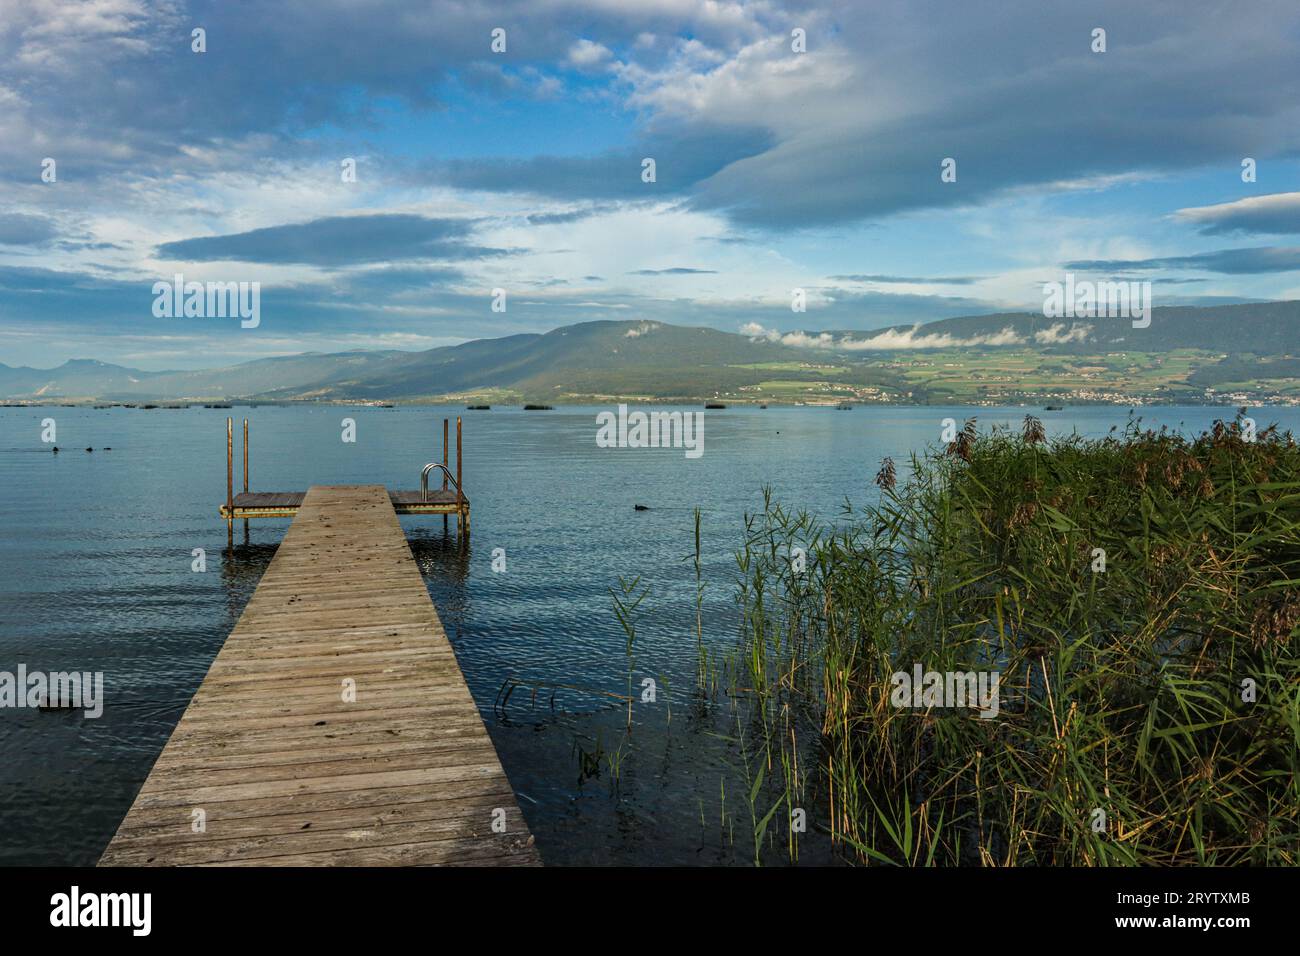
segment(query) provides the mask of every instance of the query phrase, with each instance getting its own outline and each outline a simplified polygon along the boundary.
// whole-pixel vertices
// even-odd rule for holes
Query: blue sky
[[[416,349],[594,319],[648,319],[753,331],[869,329],[974,313],[1042,308],[1042,283],[1077,275],[1150,279],[1156,306],[1300,298],[1300,16],[1294,3],[1004,1],[992,8],[949,0],[821,3],[562,0],[482,4],[320,0],[237,4],[150,0],[0,0],[0,363],[46,367],[83,356],[149,369],[202,367],[271,355],[364,348]],[[151,286],[178,273],[197,281],[259,281],[263,318],[255,330],[221,318],[155,318]],[[789,310],[794,287],[807,289],[807,312]],[[941,182],[943,158],[957,159],[957,181]],[[490,310],[494,288],[507,290],[505,313]],[[206,30],[206,52],[191,51],[192,29]],[[343,159],[356,160],[357,182],[341,181]],[[655,159],[657,182],[642,182],[643,158]],[[1243,158],[1257,161],[1256,182],[1242,182]],[[57,181],[41,181],[43,159],[56,160]],[[1093,29],[1106,30],[1106,52],[1093,52]],[[805,31],[806,53],[792,50],[792,30]],[[505,30],[506,51],[490,48],[496,28]]]

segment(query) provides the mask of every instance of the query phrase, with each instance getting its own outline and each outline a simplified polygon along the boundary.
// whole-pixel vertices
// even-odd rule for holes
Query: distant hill
[[[120,390],[142,389],[147,390],[150,386],[146,384],[150,379],[168,373],[150,373],[88,359],[69,360],[56,369],[42,370],[25,367],[13,368],[0,364],[0,396],[7,398],[58,398],[70,396],[94,397]]]
[[[1300,353],[1300,300],[1205,307],[1169,307],[1153,309],[1150,326],[1140,329],[1133,328],[1131,318],[1046,318],[1040,313],[1007,313],[951,318],[924,324],[914,331],[914,336],[950,336],[959,340],[995,336],[1009,329],[1021,344],[1061,353],[1085,354],[1118,350],[1161,352],[1182,348],[1193,348],[1219,352],[1249,352],[1262,355],[1281,356]],[[837,339],[847,337],[860,344],[880,336],[881,330],[830,333]],[[886,331],[898,334],[910,331],[912,326],[896,326]],[[1073,330],[1076,337],[1063,341]]]
[[[510,398],[566,401],[619,396],[667,400],[790,394],[805,399],[834,398],[837,389],[874,400],[919,400],[957,393],[946,386],[934,392],[901,366],[921,365],[938,351],[991,356],[1004,349],[1039,354],[1050,372],[1084,356],[1197,349],[1207,353],[1189,367],[1178,384],[1201,388],[1216,382],[1240,382],[1258,355],[1270,358],[1273,379],[1293,376],[1300,347],[1300,301],[1193,308],[1157,308],[1147,329],[1134,329],[1129,319],[1047,319],[1033,313],[1010,313],[945,319],[915,327],[821,333],[824,347],[810,347],[788,336],[751,335],[647,321],[596,321],[562,327],[543,334],[520,334],[422,351],[361,351],[268,358],[207,370],[148,372],[82,358],[48,370],[0,365],[0,398],[7,400],[193,401],[214,400],[366,400],[411,401],[493,394]]]
[[[544,334],[524,334],[481,340],[419,352],[384,351],[314,354],[256,360],[228,367],[194,371],[148,372],[86,360],[74,360],[50,371],[0,365],[0,396],[8,400],[71,398],[115,401],[245,399],[269,400],[424,399],[450,394],[501,389],[529,396],[554,397],[557,391],[628,391],[659,395],[667,381],[732,383],[747,376],[737,374],[732,365],[816,359],[805,351],[708,328],[692,328],[653,322],[596,321],[560,328]]]
[[[411,354],[369,375],[337,380],[320,388],[314,397],[385,397],[412,398],[493,388],[509,389],[531,397],[553,397],[556,391],[636,393],[647,390],[655,395],[665,376],[686,374],[694,383],[726,378],[730,365],[800,358],[798,350],[716,330],[646,322],[595,321],[560,328],[547,333],[483,340]]]

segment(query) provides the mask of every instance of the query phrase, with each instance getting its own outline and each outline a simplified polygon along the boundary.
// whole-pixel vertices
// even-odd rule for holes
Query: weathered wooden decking
[[[259,585],[100,860],[100,865],[310,865],[537,864],[539,860],[512,792],[411,554],[384,486],[312,486]],[[355,681],[355,702],[344,701],[345,681]],[[494,832],[493,823],[504,812],[505,833]]]
[[[219,510],[222,518],[245,519],[267,517],[294,517],[307,495],[303,492],[243,492],[235,495],[230,506],[222,505]],[[463,512],[467,519],[469,507],[468,499],[457,495],[455,491],[435,488],[424,494],[417,490],[385,492],[397,514],[454,515]]]

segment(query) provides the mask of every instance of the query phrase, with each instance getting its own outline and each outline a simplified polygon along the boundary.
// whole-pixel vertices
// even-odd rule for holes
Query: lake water
[[[851,411],[807,407],[707,411],[703,457],[688,460],[681,449],[605,449],[595,444],[597,408],[562,407],[552,411],[324,407],[205,409],[0,408],[0,669],[103,671],[106,703],[102,717],[0,708],[0,864],[92,864],[109,839],[269,562],[289,520],[254,521],[249,543],[226,553],[226,527],[216,513],[225,496],[225,417],[250,418],[252,490],[304,490],[309,484],[370,483],[417,489],[421,465],[441,457],[442,418],[465,418],[465,488],[474,505],[472,547],[462,553],[437,518],[403,518],[413,550],[545,862],[555,864],[707,864],[752,862],[738,753],[726,739],[731,713],[727,700],[699,701],[695,694],[693,508],[703,510],[706,643],[719,652],[735,645],[734,552],[742,541],[744,513],[760,510],[765,484],[781,502],[833,518],[847,497],[858,504],[873,499],[872,479],[885,455],[899,460],[939,439],[943,417],[1017,427],[1027,410],[1043,418],[1049,432],[1101,435],[1127,421],[1128,409],[1089,407],[1063,410],[859,406]],[[627,720],[622,705],[594,692],[625,692],[629,675],[624,636],[612,612],[610,592],[620,577],[640,575],[648,591],[632,669],[636,689],[647,676],[660,682],[656,704],[638,704],[620,768],[584,778],[582,755],[616,750]],[[1200,431],[1232,409],[1142,408],[1143,424]],[[503,710],[493,705],[508,678],[582,687],[538,698],[516,691]],[[1258,423],[1300,430],[1300,408],[1251,410]],[[801,861],[825,862],[826,847],[810,833]],[[40,439],[46,417],[57,421],[57,456]],[[357,442],[340,441],[342,418],[356,419]],[[191,571],[194,548],[207,551],[206,573]],[[505,550],[506,572],[492,570],[497,547]]]

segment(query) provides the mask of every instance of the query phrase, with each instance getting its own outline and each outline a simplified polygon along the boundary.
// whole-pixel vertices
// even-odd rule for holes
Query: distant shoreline
[[[863,408],[943,407],[948,408],[1026,408],[1054,412],[1073,408],[1184,407],[1224,408],[1251,407],[1300,407],[1300,397],[1269,396],[1265,400],[1243,396],[1222,401],[1162,400],[1127,395],[1124,400],[1069,401],[1059,408],[1040,401],[995,401],[973,402],[949,401],[862,401],[849,399],[821,402],[795,402],[767,399],[761,401],[727,398],[724,410],[775,408],[822,408],[834,410],[846,405]],[[193,408],[228,408],[370,407],[375,408],[415,407],[457,408],[467,411],[486,412],[507,409],[522,409],[533,402],[493,402],[490,408],[476,408],[462,401],[443,401],[435,399],[395,399],[378,401],[365,399],[289,400],[267,400],[211,399],[116,402],[96,398],[79,400],[0,401],[0,408],[48,408],[65,407],[101,410],[181,410]],[[701,407],[718,400],[698,398],[647,398],[636,396],[601,396],[568,400],[551,398],[547,403],[557,409],[602,406],[620,404],[683,407]]]

